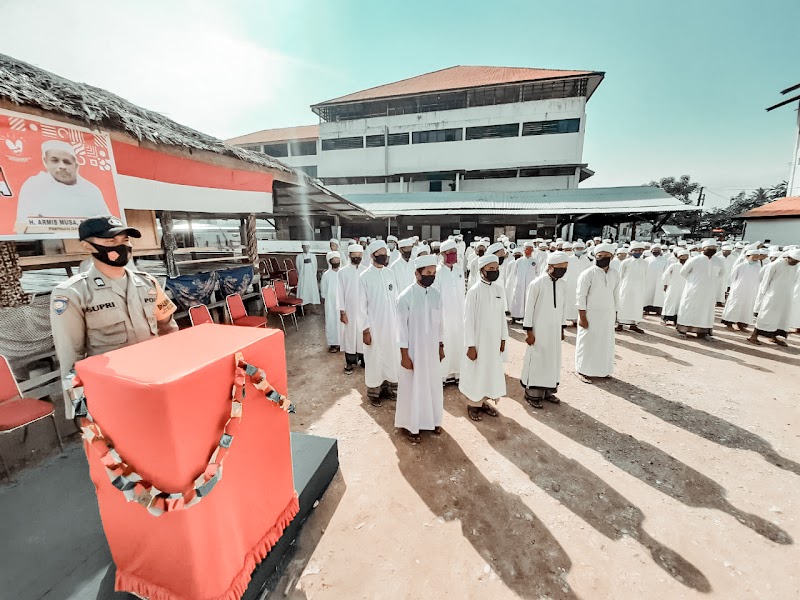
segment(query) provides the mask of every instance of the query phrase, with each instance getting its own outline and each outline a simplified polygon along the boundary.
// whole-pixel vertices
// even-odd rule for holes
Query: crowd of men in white
[[[383,398],[397,401],[395,426],[405,429],[412,442],[419,442],[421,429],[441,433],[444,385],[455,384],[466,398],[468,416],[476,421],[499,414],[491,404],[507,393],[504,363],[510,323],[521,322],[526,335],[527,349],[520,378],[529,405],[541,410],[543,400],[559,403],[555,395],[561,378],[561,346],[565,326],[577,326],[575,373],[584,383],[613,375],[615,331],[645,332],[639,327],[645,313],[661,315],[664,325],[675,326],[677,333],[713,341],[715,307],[723,306],[722,322],[728,329],[753,330],[747,340],[760,346],[759,335],[785,347],[789,331],[800,331],[800,247],[768,247],[760,242],[723,243],[708,238],[699,244],[662,245],[635,241],[620,246],[598,237],[586,243],[536,239],[517,246],[503,236],[492,244],[488,238],[477,238],[468,246],[458,234],[443,242],[423,243],[418,238],[354,241],[345,249],[334,239],[326,258],[328,266],[318,287],[316,260],[306,245],[296,261],[299,277],[297,296],[309,305],[324,300],[327,343],[331,352],[345,351],[345,373],[352,374],[359,364],[364,370],[368,396],[373,406],[381,406]]]

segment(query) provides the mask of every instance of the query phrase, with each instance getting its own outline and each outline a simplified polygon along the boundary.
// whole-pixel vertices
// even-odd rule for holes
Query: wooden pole
[[[173,278],[178,277],[180,274],[174,253],[177,246],[173,229],[173,219],[170,211],[162,211],[160,219],[162,228],[162,245],[164,249],[164,260],[167,271],[168,277]]]
[[[16,249],[16,243],[13,241],[0,241],[0,307],[7,308],[15,307],[28,304],[28,296],[23,290],[21,284],[22,271],[19,262],[19,256]]]

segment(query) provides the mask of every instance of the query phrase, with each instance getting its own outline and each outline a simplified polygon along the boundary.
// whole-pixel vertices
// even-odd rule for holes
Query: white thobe
[[[401,257],[401,253],[399,249],[395,247],[395,249],[390,251],[389,254],[389,262],[390,266],[394,262]]]
[[[398,294],[403,291],[412,284],[416,282],[414,264],[413,260],[406,261],[401,255],[398,259],[391,263],[390,269],[394,272],[397,282],[398,290]]]
[[[795,279],[792,302],[792,311],[790,315],[790,321],[789,326],[794,329],[800,329],[800,269],[797,269],[797,273]]]
[[[370,345],[364,345],[365,375],[365,382],[368,388],[380,387],[384,382],[397,383],[400,355],[397,339],[397,300],[398,294],[397,283],[394,272],[386,267],[378,268],[373,265],[361,274],[360,281],[361,306],[359,324],[362,333],[369,328],[372,340]]]
[[[722,322],[728,324],[741,323],[752,324],[754,319],[753,315],[756,298],[758,293],[760,278],[760,266],[758,262],[746,261],[737,265],[731,272],[730,285],[730,291],[722,315]]]
[[[476,252],[470,259],[469,268],[469,275],[467,287],[470,289],[478,282],[480,281],[480,270],[478,266],[478,261],[480,257]]]
[[[510,303],[514,296],[514,291],[516,283],[516,272],[519,264],[519,260],[509,256],[505,261],[510,261],[507,271],[506,277],[505,290],[507,301],[509,304],[509,311],[510,309]]]
[[[475,255],[475,249],[471,246],[466,248],[461,261],[465,272],[468,272],[472,259]]]
[[[718,283],[718,288],[716,301],[719,303],[725,303],[725,295],[727,291],[731,286],[732,269],[736,261],[736,256],[732,253],[726,257],[721,255],[718,256],[721,262],[722,268]]]
[[[577,284],[579,276],[585,271],[595,265],[585,253],[580,256],[572,254],[569,258],[567,271],[562,279],[564,283],[566,308],[565,316],[566,320],[577,321],[578,317],[577,298]]]
[[[464,350],[464,327],[465,287],[463,271],[459,265],[453,265],[451,269],[448,265],[438,265],[434,286],[441,294],[443,310],[445,359],[441,362],[441,379],[445,380],[452,377],[459,380],[461,359]]]
[[[342,350],[349,354],[363,354],[363,342],[362,331],[358,326],[361,293],[359,276],[368,269],[362,263],[357,267],[351,263],[339,271],[337,291],[338,302],[337,302],[340,313],[344,311],[348,319],[348,324],[340,324],[340,338]]]
[[[720,267],[719,263],[702,254],[688,260],[681,269],[681,274],[686,280],[677,316],[677,325],[691,328],[712,330],[714,322],[714,310],[716,301],[717,279]]]
[[[785,335],[790,329],[790,320],[791,316],[797,266],[792,266],[783,258],[779,258],[766,266],[760,283],[755,306],[757,312],[756,327],[759,333],[772,334],[779,332]]]
[[[564,282],[559,279],[554,281],[548,273],[543,273],[532,282],[528,289],[523,326],[526,331],[531,330],[535,337],[535,344],[527,346],[520,381],[526,387],[554,389],[559,385],[562,358],[561,345],[562,325],[565,319],[565,295]]]
[[[619,273],[620,277],[618,323],[623,324],[634,325],[643,320],[644,296],[647,264],[643,258],[636,259],[630,256],[621,262]]]
[[[500,342],[508,339],[508,328],[505,316],[505,299],[503,287],[496,282],[488,283],[481,280],[469,289],[466,296],[464,320],[464,348],[461,354],[462,358],[459,390],[472,402],[480,403],[485,398],[496,399],[506,394],[506,384],[503,363],[503,355],[500,351]],[[472,362],[466,355],[466,351],[471,347],[476,347],[477,359]]]
[[[577,333],[575,357],[575,371],[589,377],[607,377],[613,374],[615,350],[615,325],[618,302],[619,274],[610,268],[606,271],[595,265],[582,273],[578,280],[577,293],[577,306],[579,310],[585,310],[589,328],[585,329],[579,326]]]
[[[441,425],[443,414],[443,391],[439,361],[439,344],[444,338],[444,329],[441,294],[434,287],[424,288],[416,282],[400,294],[397,300],[397,327],[399,348],[408,348],[408,354],[413,364],[413,370],[408,370],[400,366],[398,373],[398,382],[395,427],[403,428],[415,434],[422,430],[431,430]]]
[[[644,306],[658,308],[662,308],[664,304],[665,296],[662,283],[662,277],[667,265],[667,259],[663,256],[652,256],[646,259],[647,269],[645,280],[645,287]]]
[[[681,269],[683,265],[678,261],[669,265],[662,276],[662,286],[667,286],[662,313],[662,317],[677,317],[679,307],[686,281],[681,274]]]
[[[338,294],[339,272],[330,268],[322,274],[320,289],[321,295],[325,302],[325,321],[326,337],[328,346],[340,346],[340,317],[338,301]]]
[[[297,255],[295,262],[298,275],[298,283],[296,296],[302,300],[304,306],[310,304],[320,304],[320,297],[319,288],[317,280],[317,260],[316,255],[309,253],[302,253]]]
[[[610,263],[610,267],[618,272],[619,272],[622,261],[615,256],[611,261]]]
[[[514,293],[511,298],[510,309],[512,318],[517,319],[523,319],[525,312],[525,302],[529,285],[540,273],[539,265],[535,261],[533,255],[529,258],[525,257],[520,258],[517,262],[517,267],[514,275],[515,282],[514,289]]]
[[[27,179],[20,187],[16,221],[21,234],[29,217],[90,217],[110,214],[110,210],[107,205],[99,188],[91,182],[78,175],[75,184],[71,185],[61,183],[55,179],[47,172],[43,171]]]

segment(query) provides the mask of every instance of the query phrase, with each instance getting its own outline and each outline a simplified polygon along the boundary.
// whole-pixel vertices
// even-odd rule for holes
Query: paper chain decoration
[[[294,413],[295,409],[286,396],[280,394],[267,381],[264,370],[246,363],[241,353],[235,353],[235,374],[231,397],[231,409],[230,416],[224,427],[222,435],[204,471],[184,491],[171,493],[160,490],[144,479],[121,457],[89,413],[85,397],[74,399],[75,413],[80,419],[82,435],[104,465],[112,485],[122,493],[128,502],[135,502],[146,508],[151,515],[159,516],[165,513],[186,509],[198,503],[210,493],[222,478],[224,461],[229,451],[242,418],[246,384],[246,377],[250,377],[252,385],[269,400],[276,403],[285,412]]]

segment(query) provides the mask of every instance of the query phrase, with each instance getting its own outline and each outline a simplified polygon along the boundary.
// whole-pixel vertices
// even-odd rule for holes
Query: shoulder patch
[[[100,277],[96,277],[93,281],[98,287],[105,287],[105,283],[104,279]]]
[[[69,299],[65,296],[58,295],[54,297],[52,303],[53,309],[56,314],[59,315],[63,314],[66,310],[69,303]]]

